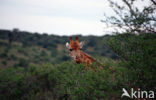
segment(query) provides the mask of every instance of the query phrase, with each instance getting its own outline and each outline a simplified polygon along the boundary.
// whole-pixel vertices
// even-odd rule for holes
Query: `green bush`
[[[11,54],[10,57],[12,60],[17,60],[17,57],[13,54]]]
[[[27,51],[25,49],[21,48],[17,48],[17,51],[22,54],[26,56],[27,55],[28,55]]]
[[[18,64],[17,62],[17,66],[24,67],[28,67],[29,64],[28,60],[24,59],[25,58],[20,58]]]
[[[115,53],[117,53],[123,63],[127,63],[126,67],[128,68],[130,72],[129,77],[129,82],[132,88],[133,87],[139,87],[143,89],[147,89],[152,90],[150,89],[155,89],[156,77],[155,79],[156,73],[155,75],[156,69],[156,68],[155,64],[156,60],[154,55],[156,54],[156,49],[155,45],[156,41],[156,34],[150,34],[152,33],[136,35],[137,34],[131,34],[125,33],[127,34],[120,34],[113,36],[108,39],[108,41],[105,41]]]
[[[3,66],[4,65],[7,65],[7,62],[6,61],[2,61]]]
[[[3,52],[5,53],[1,53],[0,56],[2,58],[7,58],[8,57],[7,53]]]
[[[87,100],[104,99],[108,99],[113,97],[116,98],[120,98],[121,93],[121,89],[126,86],[125,84],[127,80],[126,75],[126,69],[122,67],[119,67],[119,63],[115,62],[110,65],[106,65],[104,69],[99,69],[95,73],[92,69],[91,71],[86,68],[83,64],[77,64],[69,62],[63,62],[65,63],[58,64],[54,66],[48,63],[41,66],[31,65],[25,69],[20,67],[12,68],[1,69],[0,72],[0,99],[3,100],[10,100],[8,99],[17,100],[17,99],[24,100],[32,100],[36,99],[38,100],[51,98],[53,100],[67,99],[70,100]]]

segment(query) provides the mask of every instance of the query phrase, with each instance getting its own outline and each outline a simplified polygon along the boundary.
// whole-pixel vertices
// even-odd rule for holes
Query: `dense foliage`
[[[69,37],[65,36],[59,36],[43,34],[35,33],[33,34],[30,32],[19,31],[18,29],[15,29],[11,31],[9,30],[0,30],[0,49],[1,47],[0,54],[0,66],[3,67],[8,67],[12,66],[17,67],[17,66],[26,67],[30,64],[42,64],[48,62],[52,63],[50,64],[55,64],[59,63],[63,61],[69,61],[70,59],[69,54],[68,56],[68,51],[65,46],[66,42],[69,42]],[[99,56],[107,57],[115,59],[117,59],[117,56],[109,49],[102,43],[102,39],[110,37],[108,36],[98,37],[94,36],[89,36],[83,37],[85,36],[79,36],[81,42],[82,39],[85,43],[84,47],[82,48],[84,52],[96,57],[96,58]]]
[[[135,87],[139,87],[143,89],[152,89],[156,90],[155,84],[156,82],[156,67],[155,63],[156,61],[155,57],[156,53],[156,45],[155,47],[156,41],[156,34],[153,34],[150,33],[146,34],[137,35],[133,34],[119,34],[115,36],[110,37],[108,44],[111,49],[116,52],[122,61],[127,63],[127,66],[126,66],[131,72],[131,79],[132,77],[130,84],[131,82],[130,86]]]
[[[37,35],[41,36],[40,38],[32,41],[25,41],[25,39],[29,39],[28,37],[32,35],[32,39],[36,38],[36,35],[28,33],[25,37],[21,37],[21,41],[12,39],[10,43],[8,39],[6,34],[0,34],[1,39],[0,44],[1,49],[0,50],[1,54],[0,55],[1,64],[0,71],[0,99],[3,100],[41,100],[45,99],[50,100],[60,100],[64,99],[71,100],[94,100],[117,99],[121,99],[122,88],[130,89],[131,88],[140,88],[144,90],[151,90],[155,91],[156,89],[155,85],[156,81],[156,69],[155,65],[156,59],[155,60],[156,50],[155,44],[156,42],[156,34],[150,34],[152,33],[138,35],[125,33],[126,34],[119,34],[110,36],[96,37],[91,36],[87,37],[80,37],[87,40],[88,37],[88,45],[90,48],[85,47],[86,51],[91,53],[102,62],[105,68],[100,69],[96,72],[88,70],[83,64],[75,64],[65,57],[62,61],[57,58],[57,56],[63,57],[66,52],[67,57],[67,51],[65,51],[65,48],[57,49],[52,47],[55,45],[59,47],[65,43],[68,37],[56,37],[60,42],[57,44],[52,38],[49,43],[54,43],[53,45],[48,44],[48,46],[45,40],[42,45],[37,43],[43,39],[45,35]],[[108,55],[113,53],[110,51],[105,51],[104,47],[108,49],[105,50],[110,50],[114,51],[118,57],[118,59],[114,60],[110,57],[111,58],[106,58]],[[107,52],[105,57],[100,56],[100,52],[102,52]],[[51,49],[57,52],[55,56],[51,53]],[[50,38],[52,36],[46,35],[46,38]],[[21,31],[19,36],[24,34]],[[103,46],[101,48],[98,43]],[[43,46],[46,45],[49,47],[48,48]],[[11,34],[14,34],[11,30]],[[27,42],[27,45],[23,45]],[[98,67],[93,65],[92,67]],[[129,99],[125,97],[126,100]],[[64,51],[64,53],[61,52]]]
[[[125,83],[126,83],[127,80],[126,75],[127,69],[121,66],[119,62],[114,61],[110,59],[104,59],[105,63],[105,68],[101,70],[97,70],[97,72],[87,70],[83,64],[77,65],[74,64],[76,63],[65,62],[54,66],[48,63],[41,66],[31,65],[27,68],[20,68],[22,67],[15,68],[11,67],[11,68],[0,69],[0,96],[1,100],[18,100],[16,99],[25,100],[60,100],[64,99],[71,100],[91,100],[109,98],[107,99],[116,98],[120,98],[121,92],[122,87],[126,87]]]
[[[139,88],[147,90],[156,90],[156,85],[155,87],[156,80],[155,75],[156,77],[156,67],[155,63],[156,61],[155,57],[156,53],[156,45],[155,47],[156,41],[156,12],[156,1],[154,0],[120,0],[116,1],[112,0],[108,0],[110,4],[110,6],[113,10],[115,12],[116,16],[113,15],[109,16],[105,15],[104,19],[101,21],[103,22],[109,27],[107,28],[111,27],[112,29],[116,29],[116,35],[115,35],[103,40],[109,48],[115,52],[123,63],[127,63],[126,67],[129,69],[130,74],[128,80],[129,78],[129,85],[130,87]]]

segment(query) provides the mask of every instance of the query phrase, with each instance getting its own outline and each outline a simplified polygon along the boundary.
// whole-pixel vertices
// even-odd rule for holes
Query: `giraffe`
[[[90,63],[91,64],[94,62],[100,65],[100,68],[103,68],[103,65],[98,61],[92,57],[85,53],[81,50],[84,44],[84,42],[79,42],[79,38],[77,36],[75,41],[72,40],[72,37],[68,38],[70,39],[70,43],[68,43],[67,41],[66,46],[69,51],[69,57],[70,55],[72,59],[77,63],[85,63],[85,64],[88,68],[89,70],[93,69],[90,67]],[[96,71],[96,68],[94,68],[94,71]]]

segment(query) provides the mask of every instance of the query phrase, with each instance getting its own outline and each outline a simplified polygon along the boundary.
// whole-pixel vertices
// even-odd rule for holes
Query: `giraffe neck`
[[[95,59],[82,51],[80,51],[80,54],[83,55],[81,56],[89,59],[93,62],[95,62],[97,60]]]

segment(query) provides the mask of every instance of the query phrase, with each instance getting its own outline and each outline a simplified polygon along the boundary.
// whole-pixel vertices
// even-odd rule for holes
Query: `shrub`
[[[26,59],[22,58],[20,58],[19,61],[18,66],[22,67],[26,67],[30,64],[29,63]]]
[[[2,61],[3,66],[4,65],[7,65],[7,62],[6,61]]]
[[[120,98],[122,88],[125,87],[126,79],[126,68],[120,67],[119,68],[119,63],[111,61],[114,62],[110,65],[112,66],[106,65],[105,68],[96,72],[88,70],[83,64],[77,64],[69,62],[65,62],[58,64],[54,66],[48,63],[46,64],[40,65],[42,66],[31,65],[25,69],[23,68],[15,67],[17,68],[8,68],[0,70],[0,99],[3,100],[9,100],[10,98],[13,100],[21,99],[22,100],[29,100],[40,99],[38,100],[49,98],[56,100],[64,99],[73,100],[81,100],[85,99],[90,100],[99,99],[103,99]]]
[[[17,60],[17,57],[13,54],[11,54],[10,57],[12,60]]]
[[[0,56],[1,58],[5,58],[8,57],[7,53],[1,53]]]
[[[154,54],[156,54],[155,41],[156,34],[150,34],[152,33],[147,34],[143,34],[143,33],[139,35],[133,34],[120,34],[110,37],[109,41],[107,42],[110,47],[114,52],[118,54],[118,55],[122,61],[123,62],[127,63],[126,67],[130,69],[129,80],[130,80],[129,82],[131,85],[131,87],[139,87],[143,89],[151,89],[155,88],[154,84],[156,83],[155,75],[156,69],[155,63],[156,61],[154,57]]]

